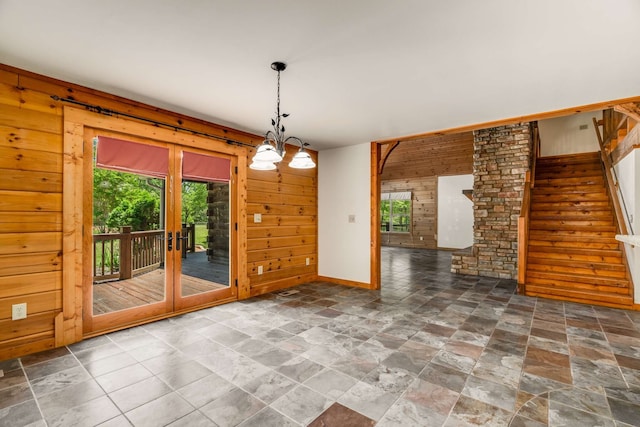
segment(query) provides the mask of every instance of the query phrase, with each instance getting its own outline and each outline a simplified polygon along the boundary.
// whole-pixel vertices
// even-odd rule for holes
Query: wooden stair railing
[[[528,258],[530,212],[531,202],[531,191],[535,185],[535,172],[537,161],[540,151],[540,146],[539,131],[537,123],[533,123],[533,128],[531,158],[531,169],[526,173],[523,191],[523,200],[520,215],[518,219],[518,276],[517,281],[519,294],[524,294],[525,290],[527,257]]]
[[[628,220],[629,217],[623,195],[619,188],[617,177],[615,181],[612,173],[615,170],[611,161],[610,152],[617,146],[618,139],[625,136],[629,125],[627,116],[618,112],[613,112],[622,116],[618,124],[610,135],[606,136],[606,140],[602,137],[596,118],[593,118],[594,125],[600,149],[600,156],[605,178],[608,194],[613,206],[614,216],[619,235],[627,236],[629,233],[623,212],[624,206],[624,214]],[[623,254],[623,260],[630,285],[629,291],[632,298],[634,294],[634,286],[628,263],[625,243],[620,243],[620,248]],[[602,127],[606,129],[604,122]],[[629,219],[629,225],[631,228],[631,222]],[[608,141],[609,147],[605,145]],[[625,131],[621,132],[624,126]]]
[[[618,196],[619,192],[618,183],[614,178],[612,173],[613,167],[605,142],[600,132],[597,119],[593,118],[594,126],[599,144],[600,150],[600,156],[606,183],[606,185],[614,210],[615,215],[614,215],[617,225],[619,234],[627,235],[628,231],[623,213],[622,205]],[[620,126],[620,124],[616,129],[616,134]],[[624,204],[624,199],[622,199],[622,204]]]

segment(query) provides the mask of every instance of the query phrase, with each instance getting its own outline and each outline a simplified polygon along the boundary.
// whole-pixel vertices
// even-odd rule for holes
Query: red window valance
[[[155,177],[163,178],[168,175],[169,152],[168,148],[122,140],[109,137],[99,136],[96,153],[96,166],[101,168]],[[230,178],[230,159],[222,158],[185,151],[182,160],[182,179],[198,181],[228,182]]]
[[[107,137],[99,136],[98,140],[96,156],[96,165],[102,168],[154,177],[165,178],[168,174],[168,148],[144,144]]]
[[[230,178],[230,161],[229,159],[194,153],[185,151],[183,154],[182,167],[182,175],[184,180],[190,180],[210,182],[229,182]]]

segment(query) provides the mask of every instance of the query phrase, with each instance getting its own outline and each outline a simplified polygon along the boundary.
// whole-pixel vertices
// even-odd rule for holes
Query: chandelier
[[[256,153],[249,167],[255,170],[272,170],[276,169],[275,163],[281,162],[285,155],[285,146],[288,141],[295,142],[301,146],[289,164],[289,167],[299,169],[310,169],[316,166],[310,155],[305,149],[308,144],[297,137],[293,136],[289,136],[285,138],[285,127],[281,124],[281,120],[289,116],[289,114],[280,112],[280,73],[286,69],[286,64],[282,62],[273,62],[270,67],[277,72],[277,92],[276,117],[271,119],[271,124],[273,129],[266,132],[264,141],[256,147]]]

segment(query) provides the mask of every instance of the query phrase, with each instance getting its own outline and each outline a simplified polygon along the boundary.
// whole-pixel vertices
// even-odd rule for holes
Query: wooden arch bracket
[[[400,142],[399,141],[395,141],[390,143],[380,144],[385,146],[385,149],[381,156],[378,167],[378,174],[382,174],[383,169],[385,164],[388,157],[394,149],[398,146]]]

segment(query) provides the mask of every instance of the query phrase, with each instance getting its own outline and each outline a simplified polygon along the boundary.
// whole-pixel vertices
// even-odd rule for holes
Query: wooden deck
[[[98,315],[162,301],[165,299],[164,291],[165,283],[165,270],[160,268],[137,276],[130,279],[93,284],[93,314]],[[222,259],[218,262],[208,262],[204,252],[196,252],[183,261],[181,280],[182,286],[182,296],[187,296],[218,289],[228,288],[228,260]]]

